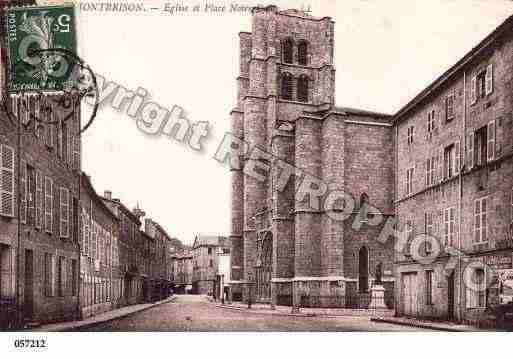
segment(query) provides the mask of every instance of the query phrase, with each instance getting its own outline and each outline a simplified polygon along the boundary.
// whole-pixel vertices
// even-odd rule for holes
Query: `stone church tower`
[[[335,79],[334,54],[334,23],[329,17],[317,18],[295,10],[280,11],[274,6],[254,9],[251,33],[240,32],[240,71],[237,104],[231,113],[233,134],[248,144],[252,151],[236,153],[240,156],[239,165],[232,166],[232,300],[251,300],[298,307],[365,307],[370,301],[369,289],[377,267],[382,268],[387,300],[393,298],[392,244],[380,244],[377,240],[381,225],[372,226],[357,217],[364,200],[385,217],[392,214],[394,186],[393,167],[393,137],[389,116],[362,110],[336,107],[334,103]],[[355,199],[347,220],[340,220],[337,209],[323,204],[331,191],[343,191]],[[304,196],[304,190],[312,178],[321,181],[325,191],[319,194],[319,206],[312,206],[312,194]],[[293,174],[283,183],[283,163],[291,166]],[[250,175],[249,168],[256,169],[262,176]]]

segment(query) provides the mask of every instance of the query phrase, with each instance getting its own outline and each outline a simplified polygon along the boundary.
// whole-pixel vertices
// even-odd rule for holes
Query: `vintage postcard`
[[[380,1],[376,0],[318,1],[144,0],[5,0],[0,2],[1,35],[0,182],[0,330],[13,339],[7,344],[12,352],[45,350],[52,332],[167,332],[282,332],[338,333],[343,332],[508,332],[513,330],[513,1],[497,0]]]

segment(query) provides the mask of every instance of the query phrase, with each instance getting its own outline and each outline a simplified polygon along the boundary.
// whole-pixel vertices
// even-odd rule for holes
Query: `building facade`
[[[119,225],[117,217],[96,192],[88,175],[82,173],[80,192],[82,235],[80,265],[80,304],[82,318],[105,312],[117,307],[121,296],[122,278],[118,269],[119,261],[118,239]]]
[[[382,244],[374,240],[381,227],[368,225],[357,216],[368,202],[385,217],[393,214],[394,184],[394,139],[390,116],[363,110],[336,107],[334,103],[335,79],[334,54],[334,23],[329,17],[317,18],[295,10],[280,11],[274,6],[254,9],[251,33],[240,32],[240,75],[237,79],[238,85],[237,103],[232,112],[232,132],[238,140],[231,157],[232,183],[232,242],[231,281],[233,299],[254,300],[282,305],[328,307],[368,307],[370,300],[370,288],[374,280],[376,269],[380,268],[388,302],[393,301],[393,252],[391,243]],[[336,194],[342,192],[354,206],[345,220],[340,220],[338,204],[326,206],[323,200],[328,192]],[[265,170],[266,176],[257,174]]]
[[[219,254],[230,251],[231,245],[227,237],[206,235],[197,235],[192,248],[193,262],[193,276],[192,287],[193,293],[198,294],[214,295],[214,291],[215,287],[218,282],[219,266]]]
[[[0,114],[0,322],[0,328],[76,318],[78,314],[79,235],[78,237],[80,162],[80,107],[78,99],[72,94],[42,94],[28,93],[9,95],[6,91],[6,80],[10,76],[7,58],[7,47],[3,36],[0,40],[0,73],[1,84],[0,94],[3,105]],[[0,7],[0,25],[4,28],[4,3]],[[68,108],[61,106],[64,97],[73,105]],[[34,1],[18,1],[17,5],[31,5]]]
[[[172,277],[174,292],[180,294],[192,293],[193,273],[193,257],[192,253],[190,249],[182,249],[175,252],[172,257],[172,268],[173,272]]]
[[[394,131],[396,138],[396,212],[402,232],[407,240],[395,257],[397,286],[396,295],[396,310],[399,315],[479,322],[484,320],[486,307],[511,300],[512,289],[504,285],[506,279],[511,281],[513,246],[513,100],[513,74],[513,19],[509,18],[491,34],[403,108],[394,117]],[[414,239],[424,234],[437,238],[431,244],[420,247],[421,256],[436,258],[422,263],[415,259]]]
[[[127,208],[119,199],[113,198],[111,191],[105,191],[102,199],[106,205],[110,208],[117,217],[119,222],[118,250],[119,256],[119,274],[122,278],[120,291],[122,294],[118,301],[120,305],[126,305],[140,303],[145,299],[144,287],[145,280],[143,274],[146,255],[144,249],[144,239],[141,234],[140,229],[141,223],[140,218],[145,215],[141,210],[137,208],[132,211]]]

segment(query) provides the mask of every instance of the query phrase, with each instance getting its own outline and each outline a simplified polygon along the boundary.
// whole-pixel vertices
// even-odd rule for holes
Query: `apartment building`
[[[228,238],[223,236],[203,235],[196,235],[192,249],[193,261],[193,272],[192,289],[194,294],[202,294],[213,295],[216,284],[218,281],[217,275],[219,274],[219,253],[229,253],[231,248],[231,244]]]
[[[485,308],[505,300],[504,277],[511,273],[513,256],[513,71],[513,18],[510,17],[453,66],[399,111],[394,117],[396,167],[395,172],[396,192],[395,205],[400,234],[396,238],[400,242],[395,255],[396,297],[396,310],[398,315],[459,320],[474,322],[483,320]],[[419,240],[423,235],[433,236],[435,240]]]
[[[115,307],[122,296],[122,278],[116,269],[119,264],[118,234],[119,230],[119,223],[117,217],[96,192],[89,176],[83,173],[81,178],[80,201],[82,210],[81,219],[82,228],[81,235],[80,279],[80,304],[82,318],[108,311]]]

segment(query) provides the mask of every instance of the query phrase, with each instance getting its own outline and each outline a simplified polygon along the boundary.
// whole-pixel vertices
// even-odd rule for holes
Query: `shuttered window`
[[[53,181],[50,177],[45,177],[45,218],[44,222],[45,226],[45,231],[48,233],[52,233],[53,213]]]
[[[14,217],[14,151],[12,147],[5,145],[0,145],[0,208],[0,215],[10,217]]]
[[[60,189],[60,202],[59,221],[60,225],[59,228],[60,238],[69,238],[69,207],[70,209],[69,200],[69,189],[62,187]]]
[[[486,69],[485,82],[485,92],[487,96],[493,92],[493,65],[491,64],[489,64]]]
[[[475,201],[474,220],[474,241],[477,243],[487,242],[487,198],[482,198]]]
[[[477,76],[473,76],[470,83],[470,103],[472,104],[476,103],[477,99]]]
[[[495,121],[491,121],[488,123],[487,134],[487,161],[491,161],[495,159],[495,152],[496,132]]]
[[[27,222],[27,165],[26,161],[22,160],[21,159],[20,168],[20,220],[23,224]]]
[[[54,280],[55,276],[55,265],[54,256],[49,253],[45,253],[44,256],[44,294],[49,297],[54,296],[55,292],[55,284]]]
[[[35,200],[36,202],[35,207],[36,205],[35,224],[36,228],[40,229],[42,227],[43,219],[43,179],[42,172],[38,170],[36,170],[36,196]]]

